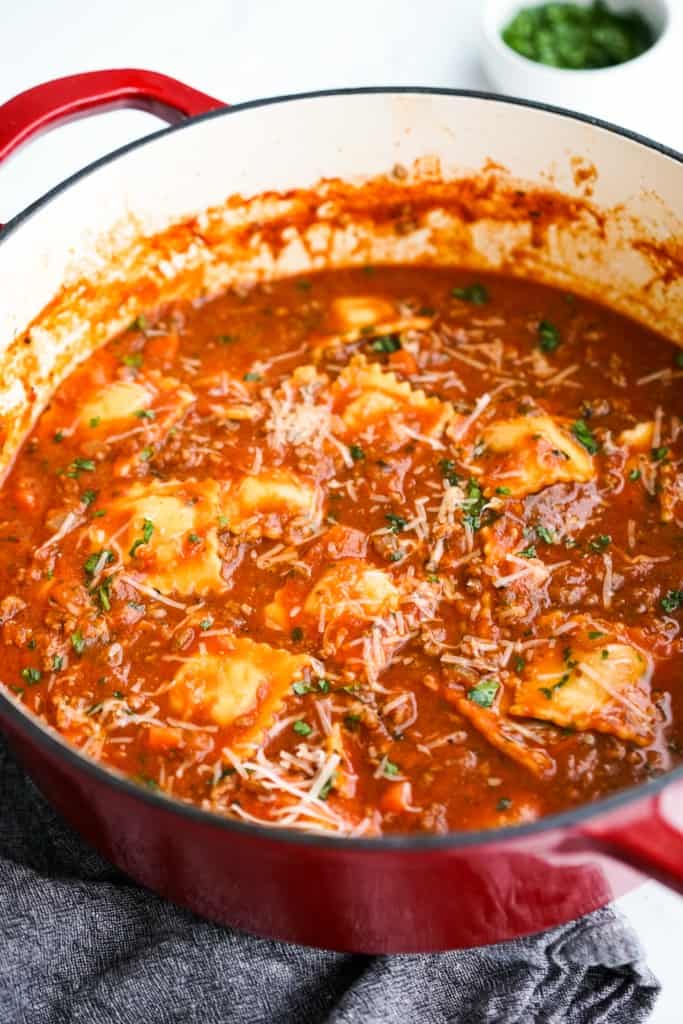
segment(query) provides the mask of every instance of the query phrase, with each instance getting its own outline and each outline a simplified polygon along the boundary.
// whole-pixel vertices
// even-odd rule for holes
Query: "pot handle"
[[[683,894],[683,783],[670,785],[661,793],[636,807],[632,812],[615,820],[586,826],[584,832],[592,847],[634,868],[644,874]]]
[[[225,106],[222,102],[163,74],[139,69],[115,69],[89,72],[53,80],[22,92],[0,106],[0,162],[31,137],[51,127],[92,113],[121,108],[139,109],[153,114],[171,124]]]

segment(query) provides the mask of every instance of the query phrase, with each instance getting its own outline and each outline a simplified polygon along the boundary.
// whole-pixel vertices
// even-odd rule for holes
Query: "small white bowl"
[[[638,10],[653,29],[656,41],[651,48],[635,59],[609,68],[590,70],[559,69],[538,63],[520,55],[503,41],[501,33],[520,9],[542,4],[544,0],[487,0],[482,17],[482,60],[486,74],[497,91],[505,94],[548,103],[598,117],[657,138],[665,118],[680,117],[680,102],[683,95],[683,0],[610,0],[609,7],[616,12]],[[585,6],[592,0],[572,0]]]

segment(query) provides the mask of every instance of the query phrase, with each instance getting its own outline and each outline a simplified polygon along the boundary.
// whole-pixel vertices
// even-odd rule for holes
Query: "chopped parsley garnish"
[[[471,285],[463,287],[456,287],[451,290],[451,294],[454,298],[480,306],[488,303],[490,296],[486,287],[480,283],[475,283]]]
[[[501,32],[502,40],[515,52],[532,61],[553,67],[579,71],[611,67],[638,57],[652,46],[655,40],[651,26],[639,11],[626,9],[616,10],[602,0],[595,0],[586,4],[567,2],[549,2],[519,7]]]
[[[632,468],[629,472],[628,476],[631,481],[636,481],[640,479],[641,475],[641,470],[637,468]]]
[[[372,342],[370,347],[374,352],[385,353],[392,353],[401,349],[401,341],[397,334],[380,335]]]
[[[407,524],[407,520],[400,516],[390,513],[385,515],[385,519],[388,520],[390,532],[397,534],[403,532]]]
[[[480,487],[476,480],[472,479],[468,482],[466,493],[466,497],[467,505],[466,510],[463,514],[463,522],[467,524],[473,531],[479,530],[481,526],[481,516],[485,506],[486,500]]]
[[[94,490],[90,489],[86,489],[81,496],[81,501],[86,507],[93,503],[96,500],[98,492]]]
[[[661,605],[664,611],[668,613],[671,613],[680,609],[683,605],[683,590],[669,590],[661,600]]]
[[[312,689],[311,684],[305,681],[298,681],[292,684],[292,689],[295,695],[299,696],[303,696],[311,692]]]
[[[587,633],[589,639],[593,640],[601,638],[607,635],[603,632],[598,630],[592,630]]]
[[[303,639],[304,634],[302,628],[297,626],[291,630],[291,638],[292,642],[296,643],[300,643]]]
[[[389,561],[393,563],[399,562],[405,557],[405,553],[400,550],[396,550],[391,552],[389,556]]]
[[[365,454],[362,448],[358,444],[354,444],[349,447],[349,451],[352,459],[355,461],[360,461],[365,459]]]
[[[512,799],[505,797],[499,799],[496,806],[496,810],[500,813],[505,811],[509,809],[512,805]]]
[[[133,368],[140,368],[143,363],[143,353],[135,352],[123,356],[122,361],[124,365]]]
[[[539,344],[540,349],[547,354],[555,351],[561,343],[561,336],[559,330],[555,325],[548,321],[543,320],[539,324],[538,330]]]
[[[53,436],[53,441],[56,443],[61,443],[65,436],[63,430],[60,429],[55,432]]]
[[[76,653],[80,655],[85,651],[85,640],[80,630],[76,630],[71,635],[71,640],[72,646]]]
[[[504,496],[509,496],[511,492],[509,487],[496,487],[495,492],[497,495]]]
[[[110,594],[111,582],[111,578],[106,578],[96,590],[97,597],[101,608],[105,612],[110,611],[111,607]]]
[[[41,670],[36,668],[23,668],[21,671],[21,675],[24,680],[31,685],[37,684],[41,680],[42,674]]]
[[[336,780],[336,773],[333,773],[329,778],[324,784],[320,790],[318,795],[319,799],[325,801],[328,797],[331,790]]]
[[[514,668],[515,672],[519,674],[525,669],[526,665],[526,659],[521,656],[517,656],[514,663]]]
[[[232,334],[221,334],[217,336],[218,343],[225,345],[231,344],[237,341],[237,336]]]
[[[250,372],[245,373],[243,377],[244,381],[249,382],[259,382],[263,379],[261,374],[253,371],[248,371]]]
[[[383,769],[384,774],[391,777],[395,776],[400,774],[400,769],[399,765],[395,763],[388,759],[385,759]]]
[[[210,616],[203,619],[199,622],[199,628],[203,631],[210,629],[213,624],[213,620]]]
[[[94,552],[89,555],[84,564],[84,570],[87,575],[93,576],[97,566],[101,559],[101,568],[114,561],[114,555],[112,551],[108,549],[104,549],[99,551]]]
[[[579,443],[583,445],[590,454],[596,454],[599,450],[599,445],[592,432],[584,420],[576,420],[571,427],[571,432]]]
[[[348,730],[352,732],[357,731],[359,725],[361,721],[360,715],[356,714],[350,714],[345,715],[343,721],[345,726]]]
[[[228,527],[229,523],[228,517],[224,515],[220,515],[218,518],[218,524],[221,529]]]
[[[683,350],[676,353],[675,359],[675,363],[679,368],[683,368]]]
[[[134,416],[139,419],[150,420],[155,419],[156,414],[154,410],[140,409],[134,412]]]
[[[294,722],[292,727],[294,732],[302,736],[308,736],[313,730],[311,726],[304,720],[298,720]]]
[[[481,707],[488,708],[492,706],[499,689],[499,682],[493,678],[483,680],[479,683],[467,693],[467,699]]]
[[[194,532],[190,532],[188,535],[188,540],[192,545],[200,543],[200,539],[199,535]]]
[[[665,460],[669,454],[669,448],[665,446],[660,446],[662,447],[652,448],[650,454],[652,462],[661,462]]]
[[[96,468],[95,462],[91,459],[78,457],[71,463],[67,472],[67,476],[71,478],[77,479],[81,472],[94,472]]]
[[[547,544],[555,544],[556,540],[554,534],[548,528],[543,525],[536,525],[535,530],[536,534],[540,540]]]
[[[601,659],[606,661],[609,657],[609,652],[607,648],[604,648],[601,652]]]
[[[454,461],[446,458],[443,458],[439,461],[438,466],[442,476],[447,480],[450,486],[455,486],[460,482],[461,478],[456,471],[456,465]]]
[[[140,453],[140,460],[144,462],[150,461],[154,454],[154,449],[150,446],[145,446]]]
[[[101,421],[101,417],[99,416],[90,417],[89,424],[90,428],[95,428],[100,425]]]
[[[599,553],[604,552],[610,544],[612,539],[610,535],[606,535],[598,535],[589,542],[589,548],[593,551]]]
[[[532,544],[516,553],[518,556],[529,559],[537,557],[537,553],[535,545]]]
[[[150,323],[148,319],[144,314],[140,314],[132,321],[128,328],[129,331],[133,332],[138,331],[143,332],[149,329]]]
[[[136,557],[137,549],[141,546],[149,543],[154,531],[154,525],[152,521],[147,518],[143,519],[142,537],[135,540],[129,551],[129,556],[133,558]]]
[[[328,680],[324,678],[318,678],[317,683],[318,689],[323,693],[328,693],[330,690],[330,684]]]

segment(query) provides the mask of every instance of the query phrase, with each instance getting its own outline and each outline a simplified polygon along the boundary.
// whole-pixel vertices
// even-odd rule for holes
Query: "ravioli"
[[[277,592],[273,601],[265,609],[266,622],[273,628],[290,629],[290,624],[301,623],[322,632],[330,626],[356,626],[368,623],[377,617],[398,610],[400,594],[390,575],[361,559],[347,558],[339,561],[326,570],[300,601],[300,587],[287,585]],[[291,611],[296,606],[298,611]]]
[[[642,652],[622,642],[605,642],[583,646],[568,642],[564,645],[556,642],[541,658],[533,659],[517,686],[510,714],[550,721],[559,726],[612,734],[621,739],[647,745],[653,739],[654,709],[650,697],[651,662]]]
[[[400,382],[394,373],[385,371],[377,363],[371,363],[362,355],[356,355],[344,369],[332,386],[333,409],[340,419],[339,433],[344,440],[351,441],[372,428],[380,433],[394,430],[398,426],[429,437],[438,438],[453,417],[452,407],[434,397],[428,397],[421,389],[414,389],[406,382]]]
[[[225,486],[222,513],[224,524],[232,533],[250,539],[266,538],[277,539],[286,534],[303,536],[315,532],[320,525],[323,509],[323,495],[319,486],[288,470],[274,470],[251,476],[245,476],[236,482]]]
[[[117,380],[90,398],[79,410],[79,422],[84,427],[109,426],[123,422],[137,413],[148,409],[153,399],[153,395],[149,388],[136,381]]]
[[[166,482],[134,483],[122,497],[107,502],[107,516],[95,521],[89,530],[90,542],[95,549],[118,549],[125,569],[142,578],[146,584],[164,594],[201,595],[225,590],[226,584],[221,575],[221,561],[217,529],[221,510],[221,493],[219,484],[213,480],[184,482],[172,480]]]
[[[481,440],[484,447],[482,484],[489,493],[502,486],[512,497],[523,497],[557,483],[587,482],[594,478],[595,470],[592,456],[572,435],[566,425],[541,412],[504,420],[495,420],[481,430]]]
[[[242,637],[216,641],[212,651],[199,651],[190,657],[175,674],[168,698],[173,716],[199,724],[209,720],[222,727],[234,726],[238,731],[236,739],[239,744],[258,743],[273,722],[285,698],[292,693],[292,684],[301,679],[312,663],[308,656],[296,654]]]

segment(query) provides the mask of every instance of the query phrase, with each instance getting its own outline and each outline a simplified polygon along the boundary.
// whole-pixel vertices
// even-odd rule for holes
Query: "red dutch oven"
[[[0,160],[41,129],[87,113],[124,106],[148,110],[175,126],[124,148],[70,179],[6,225],[0,236],[0,414],[2,425],[1,472],[49,393],[77,362],[155,296],[149,262],[140,271],[141,238],[165,238],[155,249],[154,273],[167,289],[176,269],[193,271],[192,281],[223,285],[259,257],[261,275],[354,262],[359,237],[384,262],[434,261],[507,268],[514,240],[515,272],[575,286],[634,316],[656,320],[668,335],[683,342],[683,282],[679,273],[683,217],[682,156],[626,132],[558,110],[487,95],[422,89],[353,90],[263,101],[231,108],[168,77],[144,71],[117,70],[70,77],[29,90],[0,107]],[[482,832],[367,839],[312,836],[232,821],[146,790],[83,756],[22,707],[0,684],[0,723],[14,752],[53,806],[100,852],[139,882],[213,920],[267,936],[331,949],[387,953],[429,951],[488,944],[545,929],[589,912],[652,876],[683,893],[683,767],[611,797],[529,824]],[[291,237],[287,212],[297,208],[297,189],[313,189],[322,178],[355,183],[333,192],[336,205],[363,191],[359,177],[383,175],[396,164],[416,170],[401,187],[434,190],[438,175],[485,175],[489,215],[477,213],[484,191],[468,190],[473,206],[449,211],[460,223],[437,242],[445,217],[426,219],[389,251],[386,236],[373,237],[368,219],[333,244],[315,245],[332,194],[323,188],[307,248]],[[547,189],[550,166],[556,188],[579,215],[578,228],[554,222],[542,236],[529,231],[529,217],[490,215],[492,173]],[[249,222],[258,241],[229,268],[229,225]],[[98,288],[61,288],[68,280],[110,283],[119,280],[116,308],[97,306]],[[281,242],[278,258],[264,259],[269,201],[278,207]],[[13,341],[29,325],[43,343],[41,358],[30,363]],[[211,214],[230,195],[221,220],[220,260],[212,250]],[[177,222],[195,225],[191,245],[181,233],[158,235]]]

